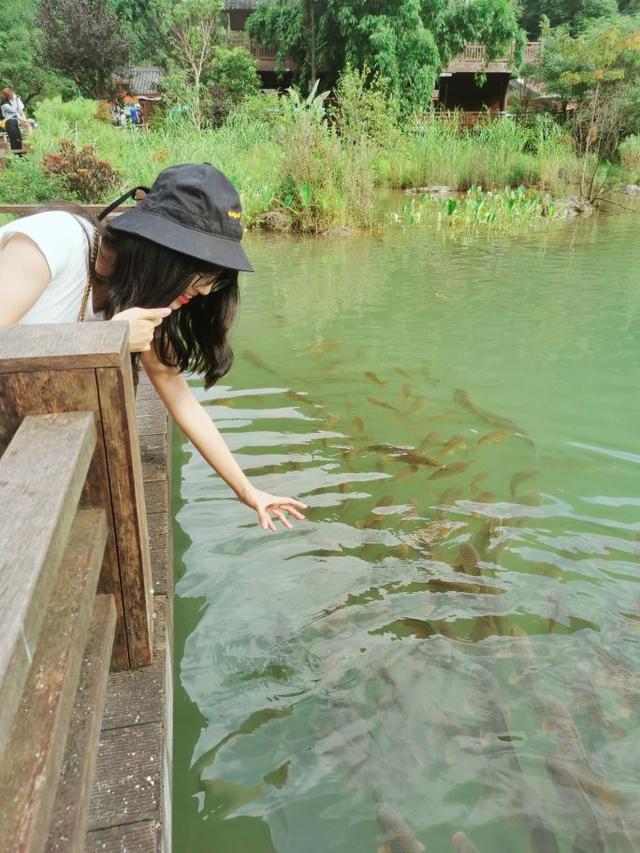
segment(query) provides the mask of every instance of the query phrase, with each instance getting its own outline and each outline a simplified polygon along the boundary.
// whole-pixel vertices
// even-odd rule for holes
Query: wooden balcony
[[[466,45],[465,50],[452,60],[443,73],[449,74],[468,73],[511,73],[513,69],[514,49],[502,57],[486,62],[486,49],[483,44],[471,43]],[[527,63],[534,63],[540,55],[542,47],[542,42],[527,42],[523,59]]]
[[[231,47],[242,47],[249,51],[256,61],[258,71],[267,72],[275,72],[276,68],[276,51],[269,48],[264,48],[252,42],[247,33],[243,31],[228,30],[226,38],[227,44]],[[285,69],[292,69],[296,66],[288,57],[285,61]]]

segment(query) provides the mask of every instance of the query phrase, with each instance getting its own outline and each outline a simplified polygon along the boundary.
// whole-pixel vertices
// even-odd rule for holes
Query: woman
[[[207,164],[185,164],[164,169],[140,204],[103,228],[77,208],[46,209],[0,228],[0,327],[18,323],[54,323],[101,319],[125,321],[129,323],[129,342],[175,422],[243,503],[256,511],[262,528],[275,531],[274,519],[291,528],[287,515],[300,520],[305,504],[287,497],[278,497],[254,488],[241,470],[209,416],[193,396],[182,372],[201,372],[208,388],[229,371],[233,358],[226,336],[235,318],[238,301],[238,271],[253,271],[242,247],[241,204],[235,188],[219,171]],[[130,192],[107,210],[111,210],[134,192]]]
[[[20,126],[20,123],[26,121],[24,113],[24,106],[20,98],[15,94],[11,88],[7,87],[2,90],[2,102],[1,107],[2,115],[5,121],[5,129],[9,137],[11,151],[22,154],[23,152],[23,144]]]

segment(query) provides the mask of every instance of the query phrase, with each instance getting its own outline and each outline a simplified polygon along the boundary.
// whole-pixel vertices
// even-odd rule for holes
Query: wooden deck
[[[91,853],[122,853],[150,853],[171,851],[172,690],[172,662],[171,655],[173,578],[170,503],[170,432],[166,410],[142,373],[136,400],[136,414],[139,434],[155,599],[153,664],[147,668],[110,673],[90,811],[86,848]]]

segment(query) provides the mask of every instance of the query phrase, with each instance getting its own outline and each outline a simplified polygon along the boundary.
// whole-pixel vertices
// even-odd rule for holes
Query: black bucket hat
[[[254,271],[240,243],[243,235],[241,220],[242,209],[238,194],[231,182],[219,171],[209,164],[183,164],[167,168],[158,175],[151,188],[136,208],[130,210],[110,220],[110,228],[140,236],[160,245],[216,265],[240,271]],[[103,212],[104,216],[121,203],[120,199]]]

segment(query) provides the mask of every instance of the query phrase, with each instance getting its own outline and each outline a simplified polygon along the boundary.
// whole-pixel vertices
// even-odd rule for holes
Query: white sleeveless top
[[[90,222],[64,211],[49,211],[18,219],[0,228],[0,252],[14,234],[24,234],[37,245],[47,262],[51,275],[51,283],[28,312],[19,320],[18,324],[35,324],[77,322],[87,281],[89,252],[94,230]],[[103,319],[102,314],[94,314],[90,297],[84,321]],[[20,287],[19,279],[14,286]]]

